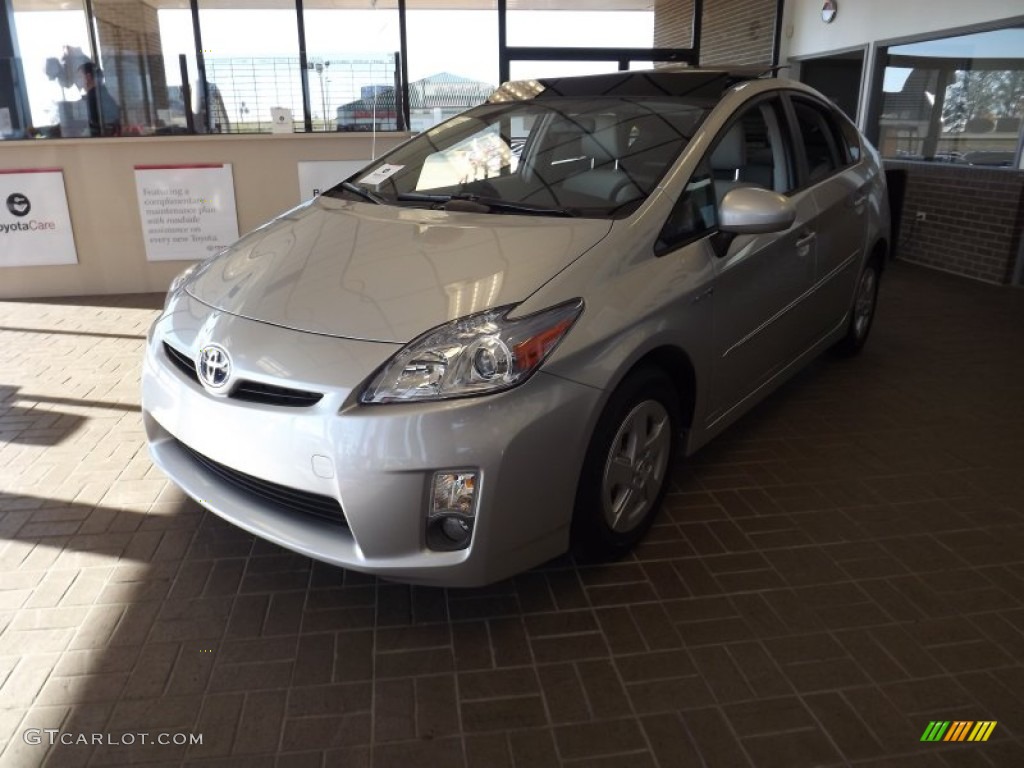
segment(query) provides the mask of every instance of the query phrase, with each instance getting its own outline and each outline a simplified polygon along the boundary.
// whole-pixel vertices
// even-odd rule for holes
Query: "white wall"
[[[62,168],[79,263],[66,266],[0,267],[0,299],[11,298],[151,292],[165,291],[171,279],[191,262],[169,261],[147,262],[135,185],[134,166],[152,164],[232,163],[239,230],[243,234],[300,202],[298,167],[300,161],[368,160],[375,149],[377,157],[410,135],[406,134],[379,134],[374,147],[370,134],[312,134],[187,136],[0,141],[0,169]]]
[[[839,0],[838,14],[831,24],[822,23],[821,14],[822,0],[786,0],[784,14],[780,63],[792,57],[801,57],[851,48],[882,40],[914,36],[1009,18],[1024,17],[1024,0]]]

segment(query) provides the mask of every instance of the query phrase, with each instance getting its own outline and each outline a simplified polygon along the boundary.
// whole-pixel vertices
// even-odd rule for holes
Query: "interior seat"
[[[752,182],[743,180],[743,173],[747,166],[746,149],[746,135],[742,122],[736,122],[722,137],[709,158],[714,178],[714,188],[717,201],[719,205],[726,193],[735,188],[755,186]]]
[[[674,160],[682,145],[683,141],[678,131],[666,121],[652,117],[638,122],[639,133],[623,154],[618,165],[644,193],[649,193]]]
[[[634,199],[642,195],[641,190],[624,171],[606,167],[592,170],[576,175],[565,180],[561,185],[562,189],[571,193],[579,193],[615,204],[620,204]]]

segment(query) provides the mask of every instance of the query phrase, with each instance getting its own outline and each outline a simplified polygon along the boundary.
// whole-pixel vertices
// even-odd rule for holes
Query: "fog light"
[[[477,472],[439,472],[434,475],[426,524],[426,541],[429,548],[436,551],[452,551],[466,548],[471,541],[476,509]]]

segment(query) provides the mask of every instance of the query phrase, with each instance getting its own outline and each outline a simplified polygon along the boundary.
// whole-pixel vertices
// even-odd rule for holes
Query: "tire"
[[[874,257],[867,264],[859,277],[850,313],[850,317],[845,336],[835,346],[836,351],[842,355],[850,356],[858,354],[864,346],[870,333],[877,307],[878,290],[881,276],[881,266],[879,258]]]
[[[572,548],[575,555],[584,561],[617,559],[627,553],[643,536],[654,520],[668,487],[668,476],[679,441],[680,412],[677,393],[671,379],[661,369],[641,368],[629,375],[610,398],[596,426],[587,451],[577,491],[572,527]]]

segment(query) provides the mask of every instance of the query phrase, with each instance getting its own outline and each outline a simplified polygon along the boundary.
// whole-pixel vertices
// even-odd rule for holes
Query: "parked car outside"
[[[142,383],[144,420],[153,459],[177,485],[211,511],[262,538],[321,561],[406,582],[459,586],[491,583],[571,550],[585,558],[620,557],[645,535],[665,495],[674,458],[696,451],[813,358],[833,346],[856,353],[869,337],[890,236],[887,194],[878,154],[836,108],[807,86],[746,71],[661,70],[508,83],[483,104],[413,138],[329,191],[275,219],[176,279],[148,338]]]

